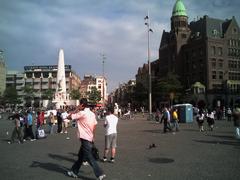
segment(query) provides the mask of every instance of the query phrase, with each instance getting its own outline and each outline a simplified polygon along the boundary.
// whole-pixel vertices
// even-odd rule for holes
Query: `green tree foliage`
[[[24,94],[24,98],[26,105],[27,106],[31,106],[31,102],[34,98],[34,88],[33,90],[32,86],[26,85],[23,89]]]
[[[152,87],[154,97],[156,98],[160,96],[165,97],[169,97],[171,92],[172,93],[173,93],[175,98],[179,97],[182,92],[183,87],[178,79],[179,78],[178,75],[177,75],[173,73],[169,73],[167,76],[161,79],[159,79],[154,82],[153,83],[153,89]]]
[[[101,92],[97,90],[97,88],[96,87],[92,87],[91,92],[88,92],[88,98],[90,102],[94,104],[98,103],[101,99]]]
[[[70,95],[71,99],[75,100],[79,100],[81,97],[81,95],[79,89],[73,89],[72,91],[71,89]]]
[[[148,89],[144,88],[146,87],[142,85],[144,84],[138,82],[134,88],[133,93],[134,91],[134,95],[133,95],[135,100],[137,104],[141,106],[144,105],[146,106],[147,105],[148,97]]]
[[[54,95],[55,90],[53,89],[47,89],[47,90],[43,92],[42,97],[42,99],[45,99],[52,100]]]
[[[17,104],[22,102],[19,100],[19,95],[18,97],[17,91],[15,87],[7,87],[3,94],[2,99],[3,103],[6,104],[16,105]]]

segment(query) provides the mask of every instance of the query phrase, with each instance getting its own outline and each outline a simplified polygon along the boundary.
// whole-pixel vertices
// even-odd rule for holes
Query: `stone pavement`
[[[184,124],[180,124],[180,132],[162,134],[163,124],[158,124],[153,121],[149,121],[137,114],[134,120],[120,120],[118,128],[118,144],[116,161],[115,164],[99,162],[99,164],[103,169],[107,176],[106,180],[182,180],[203,180],[230,180],[240,180],[240,141],[234,138],[234,128],[232,122],[221,121],[217,121],[213,132],[207,131],[203,132],[199,132],[196,123]],[[28,141],[23,144],[8,144],[13,126],[13,124],[10,120],[0,119],[0,179],[7,180],[35,180],[52,179],[63,180],[72,179],[66,176],[66,170],[69,169],[77,158],[77,154],[80,144],[76,137],[76,128],[69,128],[69,134],[58,134],[50,135],[45,139],[39,140],[32,142]],[[99,121],[97,129],[96,145],[99,149],[102,157],[104,145],[104,134],[103,121]],[[92,180],[96,179],[91,167],[87,166],[82,166],[80,173],[80,179],[87,180]],[[149,149],[149,145],[154,143],[157,147]],[[5,134],[8,130],[9,135]],[[69,140],[65,139],[70,136]]]

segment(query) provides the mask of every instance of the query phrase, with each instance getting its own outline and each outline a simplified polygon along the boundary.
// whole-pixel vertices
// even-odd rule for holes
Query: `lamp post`
[[[150,32],[153,32],[151,28],[150,27],[150,23],[149,12],[148,15],[144,18],[145,22],[145,24],[147,27],[147,35],[148,47],[147,51],[148,61],[148,75],[149,85],[148,83],[149,87],[149,95],[148,93],[149,97],[149,120],[151,120],[152,114],[152,89],[151,74],[151,70],[150,55]]]

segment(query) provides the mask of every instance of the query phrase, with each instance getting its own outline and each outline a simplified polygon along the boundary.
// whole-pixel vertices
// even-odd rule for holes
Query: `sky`
[[[143,66],[147,61],[147,28],[144,23],[144,18],[149,11],[150,25],[153,32],[150,36],[150,60],[153,61],[158,58],[158,51],[163,30],[170,31],[170,21],[172,10],[176,0],[0,0],[0,47],[4,52],[5,59],[8,70],[14,70],[23,71],[24,66],[33,65],[56,65],[58,61],[58,55],[60,48],[64,49],[65,64],[72,65],[72,69],[83,79],[84,74],[97,75],[103,75],[103,69],[108,82],[108,91],[109,93],[121,84],[135,78],[138,68]],[[219,19],[231,19],[234,15],[240,26],[239,0],[183,0],[190,22],[206,15]],[[102,61],[104,53],[105,58],[104,69]]]

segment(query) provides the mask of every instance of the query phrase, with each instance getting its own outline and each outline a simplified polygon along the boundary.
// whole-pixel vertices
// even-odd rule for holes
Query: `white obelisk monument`
[[[55,98],[53,102],[56,103],[56,108],[58,109],[62,107],[62,108],[68,104],[69,98],[66,91],[66,86],[65,71],[64,54],[64,53],[63,49],[60,49],[59,54],[58,65],[57,76],[56,87]]]

